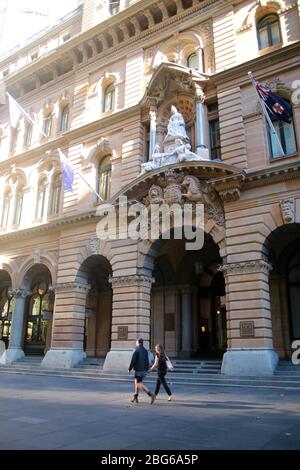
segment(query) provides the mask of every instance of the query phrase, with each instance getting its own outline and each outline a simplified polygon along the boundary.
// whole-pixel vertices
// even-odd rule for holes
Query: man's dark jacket
[[[142,346],[141,345],[136,348],[134,353],[133,354],[131,362],[129,367],[129,371],[133,370],[141,372],[148,371],[149,367],[149,363],[148,354],[147,350]]]

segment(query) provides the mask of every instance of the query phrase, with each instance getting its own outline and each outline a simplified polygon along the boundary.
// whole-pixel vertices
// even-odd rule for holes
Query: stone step
[[[245,377],[239,378],[222,376],[221,374],[217,376],[203,375],[198,377],[182,376],[176,377],[171,372],[168,376],[168,382],[175,385],[193,385],[198,386],[205,385],[234,386],[268,387],[277,388],[293,388],[300,389],[300,379],[288,377],[278,377],[274,376],[269,378],[265,377],[260,377],[256,378],[250,377]],[[60,369],[49,369],[35,368],[29,369],[0,367],[0,372],[13,374],[49,376],[83,379],[108,380],[116,380],[132,382],[133,378],[133,374],[116,374],[100,372],[96,373],[84,373],[75,369],[68,370]],[[156,374],[148,375],[145,381],[152,384],[156,383]]]

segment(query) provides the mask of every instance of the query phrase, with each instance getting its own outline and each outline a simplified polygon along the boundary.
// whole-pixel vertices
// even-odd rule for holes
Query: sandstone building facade
[[[82,5],[56,25],[0,61],[0,77],[6,89],[33,119],[33,126],[21,115],[16,129],[10,126],[8,105],[0,106],[0,338],[5,346],[0,362],[7,365],[26,354],[43,354],[42,367],[74,367],[85,355],[105,357],[105,369],[126,369],[136,337],[143,336],[150,347],[162,341],[172,357],[223,357],[222,373],[237,375],[273,374],[278,358],[290,359],[292,342],[300,338],[300,106],[299,79],[300,1],[208,0],[124,0],[112,2],[85,0]],[[142,202],[146,201],[153,185],[164,200],[168,194],[176,194],[177,202],[193,201],[193,193],[205,193],[205,242],[202,250],[186,251],[184,239],[133,240],[128,238],[100,240],[96,235],[102,201],[97,198],[91,187],[105,200],[116,203],[120,195]],[[193,153],[206,151],[209,161],[184,161],[152,170],[141,175],[142,164],[147,162],[157,144],[163,145],[172,104],[183,114]],[[281,154],[262,113],[257,96],[247,74],[250,69],[259,81],[290,102],[293,110],[293,123],[273,122],[286,155]],[[58,148],[62,150],[76,171],[73,192],[64,191]]]

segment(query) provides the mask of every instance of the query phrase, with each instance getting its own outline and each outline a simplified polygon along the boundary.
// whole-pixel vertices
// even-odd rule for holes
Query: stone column
[[[72,368],[86,357],[83,347],[84,326],[85,316],[86,297],[90,287],[88,284],[84,284],[77,282],[60,283],[55,286],[55,301],[53,319],[52,341],[51,348],[47,353],[42,362],[42,367],[49,368]]]
[[[150,111],[149,116],[150,114],[150,132],[149,151],[149,161],[153,159],[152,158],[155,148],[156,142],[156,118],[157,118],[156,114],[156,110],[152,108]]]
[[[192,330],[192,291],[189,286],[185,286],[181,288],[181,295],[182,299],[181,306],[182,306],[181,311],[181,317],[182,339],[182,345],[180,355],[181,357],[188,358],[191,356],[192,348],[193,337]]]
[[[222,372],[227,375],[244,375],[253,376],[273,374],[278,361],[278,357],[273,348],[269,287],[269,271],[272,267],[265,260],[255,260],[224,265],[219,268],[225,274],[226,290],[227,332],[228,348],[223,357]]]
[[[25,317],[25,305],[26,297],[32,294],[31,292],[24,289],[15,288],[10,290],[15,299],[14,311],[13,311],[9,345],[8,349],[4,352],[0,359],[0,364],[10,364],[24,357],[23,344],[24,319]]]
[[[201,158],[210,159],[209,148],[209,133],[208,120],[207,107],[204,101],[205,97],[202,89],[197,88],[196,93],[196,127],[195,131],[196,137],[196,152]]]
[[[128,369],[137,338],[142,337],[144,340],[144,345],[148,350],[150,335],[150,307],[151,287],[153,282],[153,278],[142,275],[118,276],[111,279],[113,291],[112,332],[111,343],[111,349],[106,357],[103,368],[104,370],[119,371],[123,371]]]

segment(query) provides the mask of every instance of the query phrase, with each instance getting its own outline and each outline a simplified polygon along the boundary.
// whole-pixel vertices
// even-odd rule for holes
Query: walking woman
[[[161,344],[155,345],[155,361],[153,365],[149,370],[149,372],[156,368],[157,368],[157,374],[158,372],[156,387],[154,394],[154,400],[159,392],[161,384],[162,384],[165,390],[168,395],[168,401],[171,401],[172,397],[172,393],[169,387],[166,382],[165,378],[167,373],[167,361],[168,359],[165,352],[164,348]]]

